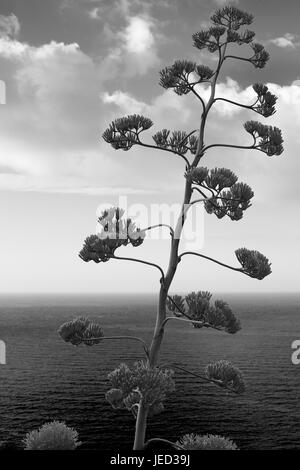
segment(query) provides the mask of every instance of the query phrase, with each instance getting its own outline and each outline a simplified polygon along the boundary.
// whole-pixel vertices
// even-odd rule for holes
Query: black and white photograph
[[[201,450],[258,451],[300,451],[300,292],[299,288],[300,116],[300,2],[291,0],[0,0],[0,456],[42,450],[53,456],[65,450],[72,460],[97,450],[97,463],[117,468],[182,467],[195,467]]]

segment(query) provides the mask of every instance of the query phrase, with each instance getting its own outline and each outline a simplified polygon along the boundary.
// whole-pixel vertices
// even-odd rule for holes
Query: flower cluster
[[[183,297],[179,295],[172,296],[167,302],[167,307],[175,316],[188,318],[200,323],[192,323],[194,328],[211,327],[226,331],[228,333],[233,334],[241,329],[240,323],[233,313],[228,304],[220,300],[216,300],[212,306],[210,302],[212,295],[208,292],[201,291],[197,292],[193,292]]]
[[[261,280],[271,273],[271,264],[268,259],[268,258],[259,252],[255,250],[249,250],[245,248],[241,248],[235,251],[236,256],[242,267],[244,273],[253,278]]]
[[[243,216],[244,211],[251,206],[250,202],[254,195],[252,189],[246,184],[237,182],[238,178],[231,170],[224,168],[215,168],[209,171],[206,167],[189,168],[185,176],[194,184],[205,190],[209,190],[211,196],[207,198],[204,204],[206,211],[210,214],[214,213],[218,218],[222,218],[227,215],[232,220],[240,220]]]
[[[212,22],[216,25],[224,26],[230,30],[236,31],[242,26],[252,24],[254,18],[253,15],[247,13],[233,6],[225,6],[225,7],[216,11],[211,17]]]
[[[214,213],[219,219],[224,217],[226,215],[232,220],[236,221],[241,219],[245,210],[251,206],[250,201],[253,198],[254,194],[251,188],[247,184],[243,183],[234,183],[230,189],[219,194],[219,196],[212,197],[210,200],[205,201],[205,209],[209,214]]]
[[[226,39],[223,39],[223,43],[236,43],[240,45],[245,44],[249,44],[254,40],[255,32],[247,30],[241,34],[237,32],[240,28],[242,26],[251,24],[253,20],[253,16],[234,7],[230,6],[218,10],[216,12],[211,18],[214,25],[207,30],[201,30],[193,35],[194,46],[201,50],[205,48],[210,52],[215,52],[221,45],[220,39],[227,31]]]
[[[248,60],[257,68],[263,68],[266,64],[270,57],[268,52],[264,49],[264,46],[258,43],[253,43],[250,45],[254,53],[254,55]]]
[[[81,444],[78,440],[78,433],[74,429],[69,427],[64,423],[64,422],[54,421],[45,424],[38,429],[31,432],[27,433],[23,441],[24,446],[26,450],[74,450]]]
[[[218,10],[211,18],[214,25],[207,30],[201,30],[193,35],[194,46],[201,50],[205,48],[210,52],[213,53],[219,49],[223,45],[229,43],[234,43],[239,45],[248,44],[252,49],[254,53],[249,59],[246,59],[257,68],[263,68],[269,59],[269,55],[265,50],[263,45],[253,42],[255,36],[254,32],[247,29],[243,32],[238,32],[241,26],[252,24],[253,16],[239,9],[232,6],[227,6]],[[226,38],[221,39],[226,32]]]
[[[104,211],[98,220],[101,229],[99,234],[95,235],[91,235],[86,238],[82,249],[79,254],[79,257],[86,262],[93,261],[96,263],[107,261],[113,257],[117,248],[130,244],[134,247],[140,246],[143,242],[145,237],[145,233],[135,226],[135,225],[130,218],[124,219],[124,212],[122,209],[113,207]]]
[[[148,406],[150,415],[157,414],[163,410],[163,402],[168,394],[172,393],[175,389],[175,384],[173,378],[174,371],[167,369],[162,369],[158,367],[151,368],[147,362],[143,361],[135,362],[131,368],[125,363],[120,364],[119,367],[109,374],[108,377],[112,388],[106,394],[106,398],[114,409],[126,409],[135,413],[138,404],[143,401],[144,405]]]
[[[206,179],[208,177],[209,171],[206,167],[192,167],[186,172],[185,176],[188,180],[197,185],[202,185],[202,184]]]
[[[143,116],[134,114],[135,115],[129,115],[125,117],[117,119],[111,123],[109,127],[105,131],[102,136],[105,141],[111,145],[115,149],[129,150],[133,145],[138,143],[139,138],[139,134],[143,131],[149,129],[154,124],[151,120]]]
[[[231,187],[236,183],[238,179],[236,175],[229,169],[223,168],[215,168],[210,171],[210,172],[205,181],[208,187],[219,192],[226,188],[230,188]]]
[[[197,65],[195,62],[184,60],[176,60],[173,65],[165,68],[160,71],[160,80],[159,84],[166,89],[173,89],[178,95],[182,95],[187,94],[192,90],[194,85],[210,80],[213,75],[213,71],[209,67],[201,65]],[[192,73],[192,76],[195,81],[190,82],[189,78]]]
[[[221,26],[213,26],[206,30],[202,30],[198,32],[194,33],[192,37],[194,42],[193,46],[201,50],[205,48],[210,52],[213,53],[219,48],[220,40],[221,36],[226,32],[226,28]]]
[[[194,154],[196,153],[198,142],[198,138],[193,135],[189,135],[184,131],[173,131],[171,135],[169,130],[163,129],[162,131],[158,131],[154,136],[153,134],[153,139],[157,147],[164,149],[168,149],[173,151],[182,155],[186,154],[188,150],[189,151]]]
[[[104,335],[101,327],[97,324],[90,322],[90,320],[84,317],[79,317],[71,321],[67,322],[60,326],[58,333],[62,338],[65,342],[69,342],[76,346],[83,344],[90,346],[100,343]]]
[[[239,45],[246,44],[250,44],[253,40],[255,36],[255,34],[253,31],[247,30],[242,33],[238,33],[238,32],[232,29],[228,29],[227,34],[227,38],[226,42],[229,43],[236,43]]]
[[[234,366],[228,361],[221,360],[214,363],[208,364],[205,371],[207,379],[212,380],[220,386],[231,390],[236,393],[240,394],[245,391],[245,385],[244,380],[242,374],[239,369]]]
[[[244,125],[245,130],[252,135],[255,141],[255,148],[267,154],[268,156],[279,155],[283,152],[283,148],[282,143],[283,143],[282,134],[280,129],[276,127],[265,125],[256,121],[247,121]],[[257,144],[258,138],[259,140]]]
[[[175,443],[185,450],[238,450],[237,446],[234,442],[227,438],[221,436],[209,434],[205,435],[190,434],[186,434]]]
[[[257,112],[259,114],[265,117],[269,117],[275,113],[275,106],[277,99],[277,97],[269,91],[267,86],[259,83],[257,83],[253,85],[253,90],[257,93],[258,99],[258,104],[253,107],[253,110]]]

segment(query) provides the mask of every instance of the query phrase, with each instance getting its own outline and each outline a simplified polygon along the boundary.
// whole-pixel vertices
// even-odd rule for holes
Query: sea
[[[22,449],[22,440],[27,433],[52,420],[63,421],[78,431],[82,450],[119,451],[132,449],[134,433],[134,418],[127,410],[113,410],[104,398],[109,386],[107,375],[122,362],[131,364],[145,356],[139,342],[108,340],[92,347],[81,346],[75,347],[62,341],[56,332],[61,324],[78,316],[85,316],[101,324],[106,335],[134,335],[150,342],[156,315],[156,296],[150,295],[54,295],[0,295],[0,339],[6,342],[7,364],[0,366],[0,442],[3,449]],[[164,412],[149,419],[147,438],[160,437],[175,441],[187,433],[223,435],[233,440],[241,450],[269,450],[300,449],[300,366],[292,363],[292,342],[300,339],[300,294],[229,294],[213,296],[228,302],[242,323],[242,330],[233,335],[213,330],[194,329],[191,325],[177,321],[168,322],[161,353],[161,362],[172,363],[201,375],[207,364],[220,359],[229,360],[242,371],[246,384],[246,393],[239,397],[214,385],[205,383],[183,371],[175,370],[176,391],[166,399]]]

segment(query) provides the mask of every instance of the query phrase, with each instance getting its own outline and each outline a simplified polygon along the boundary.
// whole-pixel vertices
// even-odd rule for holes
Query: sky
[[[192,47],[192,34],[208,26],[210,15],[227,2],[216,0],[55,0],[47,2],[36,0],[0,0],[0,78],[6,86],[6,103],[0,105],[0,241],[0,293],[31,293],[56,292],[85,293],[158,292],[160,275],[155,269],[134,263],[112,260],[104,264],[85,263],[77,257],[85,237],[96,232],[97,215],[102,207],[124,203],[130,215],[136,215],[136,224],[142,226],[149,218],[155,224],[155,215],[169,217],[168,208],[174,207],[174,214],[182,199],[184,186],[184,166],[181,160],[164,152],[135,148],[128,152],[114,151],[100,136],[114,118],[136,113],[152,118],[155,126],[145,133],[145,141],[150,143],[152,134],[163,128],[190,131],[198,127],[201,111],[193,96],[180,96],[159,86],[159,71],[182,57],[214,68],[213,56]],[[255,16],[252,28],[256,33],[256,40],[264,45],[272,58],[262,71],[245,62],[227,61],[221,73],[217,90],[218,95],[245,103],[252,102],[254,96],[251,84],[258,82],[266,83],[278,97],[276,114],[267,120],[245,109],[219,104],[214,107],[207,122],[206,141],[247,145],[249,141],[242,125],[251,118],[282,129],[285,152],[280,156],[270,157],[255,151],[213,149],[206,155],[203,164],[209,168],[220,166],[232,169],[240,179],[251,186],[256,196],[241,221],[219,220],[213,215],[204,214],[201,206],[193,213],[182,245],[237,267],[234,251],[243,246],[263,252],[272,262],[273,273],[261,282],[195,257],[185,257],[180,264],[171,291],[186,292],[194,290],[233,292],[298,292],[299,243],[300,227],[298,216],[300,192],[299,178],[300,110],[300,3],[296,0],[240,0],[232,3]],[[118,255],[136,257],[167,266],[170,242],[167,233],[155,233],[138,248],[121,248]]]

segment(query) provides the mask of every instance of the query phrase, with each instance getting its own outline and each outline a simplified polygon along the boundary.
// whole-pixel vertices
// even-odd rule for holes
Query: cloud
[[[299,42],[296,42],[296,38],[295,35],[288,33],[287,32],[284,36],[275,38],[270,40],[269,42],[272,43],[281,48],[295,48],[298,44],[299,46]]]
[[[151,21],[138,17],[134,17],[129,20],[129,24],[126,28],[124,34],[125,42],[125,46],[126,50],[130,53],[137,54],[143,54],[153,48],[154,44],[154,37],[151,30]]]
[[[147,116],[154,120],[157,125],[163,127],[169,127],[181,125],[184,126],[190,119],[192,113],[188,106],[184,105],[187,100],[175,94],[171,91],[165,91],[153,99],[148,103],[138,100],[128,93],[119,90],[111,94],[104,92],[102,95],[102,99],[105,104],[112,104],[124,114],[142,114]]]
[[[230,0],[232,1],[224,0],[213,0],[214,3],[221,7],[228,5],[239,4],[239,0]]]
[[[18,19],[14,14],[10,14],[9,16],[0,15],[0,37],[4,36],[5,37],[9,37],[13,38],[17,37],[20,31],[20,24]]]
[[[127,19],[127,26],[122,30],[114,34],[110,29],[110,34],[115,43],[103,61],[101,67],[106,74],[109,71],[116,76],[121,73],[127,77],[134,77],[136,74],[143,75],[150,69],[157,65],[160,61],[157,50],[157,24],[149,17],[134,16]]]

